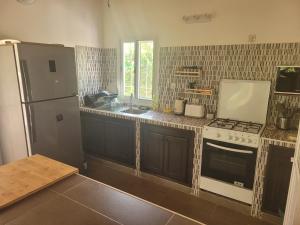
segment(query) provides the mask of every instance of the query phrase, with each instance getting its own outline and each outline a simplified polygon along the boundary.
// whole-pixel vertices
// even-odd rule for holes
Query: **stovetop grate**
[[[240,121],[228,119],[224,119],[218,118],[211,122],[208,126],[212,127],[225,129],[249,133],[258,134],[263,126],[264,125],[256,123],[250,122]]]

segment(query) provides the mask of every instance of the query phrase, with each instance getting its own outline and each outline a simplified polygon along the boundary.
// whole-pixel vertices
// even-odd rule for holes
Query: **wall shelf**
[[[185,75],[181,74],[176,74],[175,77],[181,77],[194,78],[198,78],[202,77],[200,75],[190,74],[192,75],[188,74]]]
[[[181,67],[180,69],[179,67],[177,71],[176,69],[175,76],[178,77],[201,77],[202,69],[200,67],[196,68],[192,67],[188,68],[190,67]]]
[[[213,94],[213,89],[209,89],[207,88],[205,89],[184,89],[186,90],[182,93],[187,94],[201,95],[204,96],[212,96]]]

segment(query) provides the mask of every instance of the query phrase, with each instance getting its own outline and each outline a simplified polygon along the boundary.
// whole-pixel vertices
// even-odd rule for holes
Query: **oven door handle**
[[[253,154],[253,151],[247,150],[234,149],[232,148],[221,146],[207,142],[209,143],[206,144],[212,147],[217,148],[222,150],[227,151],[238,153],[249,154]]]

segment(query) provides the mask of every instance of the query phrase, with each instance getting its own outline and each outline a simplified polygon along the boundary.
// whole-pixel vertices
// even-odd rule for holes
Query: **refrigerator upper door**
[[[77,83],[75,63],[74,50],[73,48],[69,48],[57,45],[30,44],[23,43],[18,45],[17,43],[15,52],[17,57],[17,65],[19,72],[19,82],[20,82],[22,102],[32,102],[60,98],[77,95]]]
[[[32,154],[41,154],[54,159],[81,169],[83,164],[83,153],[81,147],[81,136],[80,115],[78,101],[78,97],[70,97],[68,98],[25,104],[27,113],[28,121],[29,143],[31,144],[30,148]]]

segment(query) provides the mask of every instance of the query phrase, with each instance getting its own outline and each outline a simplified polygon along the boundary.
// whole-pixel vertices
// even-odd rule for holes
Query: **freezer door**
[[[54,159],[81,169],[83,164],[83,154],[81,146],[81,137],[80,116],[78,102],[78,97],[69,97],[69,98],[26,104],[27,117],[28,123],[29,141],[32,154],[41,154]]]
[[[17,65],[19,72],[19,82],[20,82],[22,102],[32,102],[53,99],[77,95],[77,83],[74,52],[74,49],[56,45],[28,44],[24,44],[17,44],[16,49]]]

